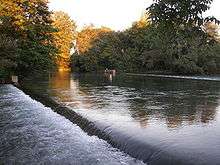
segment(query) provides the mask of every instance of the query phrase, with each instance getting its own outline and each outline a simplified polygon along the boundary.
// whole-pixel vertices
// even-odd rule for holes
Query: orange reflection
[[[57,99],[61,102],[69,106],[75,107],[88,109],[92,107],[94,102],[88,95],[87,93],[81,90],[80,89],[78,80],[74,80],[71,75],[71,72],[65,71],[59,71],[50,75],[49,82],[49,87],[51,90],[51,94]],[[84,98],[86,99],[82,99],[82,97]]]
[[[55,73],[55,74],[50,75],[49,80],[49,87],[55,89],[53,88],[58,89],[70,89],[70,76],[71,76],[70,72],[65,71],[61,70],[60,71]]]

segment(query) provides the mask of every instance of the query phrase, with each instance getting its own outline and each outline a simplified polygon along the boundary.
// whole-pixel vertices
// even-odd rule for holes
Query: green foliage
[[[203,28],[208,21],[215,21],[215,23],[220,23],[216,18],[210,17],[204,18],[202,13],[209,9],[209,6],[212,2],[212,0],[200,0],[202,1],[186,0],[181,1],[175,0],[155,0],[153,4],[147,9],[151,14],[151,18],[153,25],[160,36],[161,39],[157,41],[161,40],[164,45],[159,48],[164,54],[164,62],[166,67],[170,70],[177,73],[182,74],[198,74],[211,73],[218,70],[217,62],[218,54],[216,51],[213,51],[215,47],[219,45],[214,39],[215,35],[210,35],[207,30]],[[212,32],[215,31],[211,28]]]
[[[161,29],[155,28],[154,25],[138,29],[134,27],[123,32],[109,32],[102,35],[92,43],[93,46],[84,54],[76,54],[72,56],[72,66],[74,71],[88,72],[91,71],[104,70],[105,68],[114,69],[125,72],[132,72],[165,71],[181,74],[198,74],[219,73],[220,63],[219,59],[220,54],[219,52],[220,44],[216,42],[214,43],[210,43],[206,34],[196,29],[184,30],[179,30],[177,34],[170,35],[170,33],[162,33]]]
[[[0,16],[0,38],[4,37],[0,46],[0,55],[1,70],[6,70],[3,72],[24,74],[36,70],[46,70],[51,69],[54,65],[54,61],[56,49],[53,44],[53,39],[52,34],[55,30],[52,25],[51,14],[49,10],[47,5],[47,1],[43,0],[23,1],[25,0],[6,1],[0,0],[2,5]]]
[[[56,51],[55,46],[54,48],[52,34],[55,30],[52,25],[51,14],[48,9],[47,3],[43,1],[36,1],[35,6],[38,6],[37,7],[33,9],[30,3],[25,3],[24,7],[27,8],[31,8],[25,12],[29,13],[33,15],[27,20],[27,24],[24,30],[22,30],[21,34],[26,37],[19,39],[19,48],[18,69],[22,72],[23,72],[28,69],[35,70],[46,70],[51,69],[54,65],[54,55]]]
[[[12,38],[4,34],[0,34],[0,53],[1,51],[0,60],[0,77],[7,77],[13,69],[17,67],[16,59],[17,57],[17,45],[16,41]]]
[[[25,40],[24,42],[20,42],[19,44],[18,53],[19,55],[17,59],[18,66],[17,71],[21,72],[22,73],[27,73],[25,72],[28,68],[28,70],[42,70],[40,71],[52,69],[55,65],[54,64],[54,57],[52,56],[55,52],[55,51],[54,47],[49,44],[47,45],[45,45],[36,41],[32,40]]]
[[[205,74],[220,73],[220,45],[217,41],[218,36],[214,25],[209,25],[210,21],[214,21],[219,22],[214,18],[203,18],[202,13],[208,9],[212,1],[213,0],[203,0],[199,1],[191,0],[185,0],[181,1],[177,0],[155,0],[153,4],[148,8],[152,24],[149,20],[143,21],[142,18],[139,22],[135,22],[132,27],[122,32],[117,32],[111,31],[98,36],[93,42],[90,42],[90,47],[86,52],[76,53],[72,58],[72,64],[73,70],[84,71],[91,71],[104,70],[105,68],[114,69],[125,72],[144,72],[155,71],[170,72],[180,74]]]
[[[209,21],[207,20],[215,21],[213,20],[218,21],[218,20],[212,17],[203,18],[202,14],[210,8],[210,4],[214,1],[212,0],[198,0],[200,1],[194,0],[154,0],[154,3],[147,9],[151,15],[152,22],[158,24],[165,24],[168,26],[182,26],[180,25],[189,26],[200,26],[204,24],[204,22]]]

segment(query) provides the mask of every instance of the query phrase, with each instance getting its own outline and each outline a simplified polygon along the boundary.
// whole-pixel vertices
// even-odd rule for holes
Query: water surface
[[[178,79],[167,77],[148,77],[128,75],[118,75],[111,77],[104,75],[87,74],[83,75],[61,72],[37,79],[33,78],[28,80],[24,83],[26,87],[34,91],[50,97],[93,122],[96,126],[110,136],[119,144],[119,148],[138,158],[139,158],[150,164],[219,164],[220,159],[220,82],[215,77],[214,81],[203,81],[201,79]]]

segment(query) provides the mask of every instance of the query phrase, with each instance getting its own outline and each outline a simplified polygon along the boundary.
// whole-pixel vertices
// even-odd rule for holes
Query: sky
[[[49,6],[51,10],[56,11],[63,11],[69,14],[71,18],[75,21],[80,30],[84,26],[92,24],[98,27],[103,26],[109,27],[114,30],[123,30],[131,26],[133,22],[139,20],[142,14],[145,10],[152,2],[152,0],[50,0]],[[220,0],[214,0],[213,4],[211,5],[211,9],[205,14],[207,15],[214,16],[220,20]]]

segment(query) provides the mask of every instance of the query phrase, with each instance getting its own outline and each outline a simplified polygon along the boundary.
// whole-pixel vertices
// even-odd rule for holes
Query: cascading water
[[[57,114],[37,101],[35,101],[16,88],[10,85],[2,85],[0,88],[0,164],[6,164],[4,165],[15,164],[61,164],[84,165],[95,165],[100,164],[121,165],[129,164],[127,165],[145,164],[140,161],[134,159],[112,147],[109,144],[95,136],[90,137],[78,127],[63,117]]]

